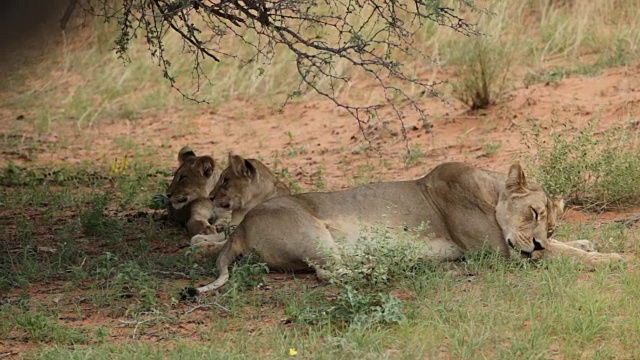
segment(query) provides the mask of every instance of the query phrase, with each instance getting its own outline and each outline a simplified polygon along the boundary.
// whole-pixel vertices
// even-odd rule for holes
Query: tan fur
[[[347,190],[324,193],[309,193],[277,197],[257,205],[248,212],[229,240],[223,246],[217,260],[219,278],[211,284],[195,290],[198,294],[215,289],[225,284],[229,276],[228,267],[240,255],[256,252],[270,268],[288,270],[309,270],[308,262],[323,265],[324,253],[318,248],[333,249],[336,240],[343,238],[352,243],[358,240],[361,227],[386,226],[397,232],[414,229],[425,223],[429,226],[423,233],[426,242],[424,258],[443,261],[459,259],[463,254],[485,248],[493,249],[507,258],[513,253],[539,259],[568,256],[589,264],[621,260],[619,254],[601,254],[582,250],[590,247],[588,242],[562,243],[548,238],[557,216],[562,210],[561,199],[550,199],[538,185],[528,182],[519,164],[511,165],[508,175],[479,169],[462,163],[446,163],[438,166],[423,178],[411,181],[373,183]]]
[[[209,156],[197,156],[190,148],[185,146],[179,151],[178,158],[179,166],[175,173],[167,192],[171,204],[170,211],[171,215],[180,223],[186,226],[190,237],[199,234],[209,234],[216,233],[216,226],[221,227],[228,223],[230,216],[229,211],[214,211],[213,204],[208,197],[219,177],[220,172],[215,165],[214,159]],[[209,224],[214,221],[214,225]]]
[[[255,159],[245,159],[238,155],[230,152],[228,161],[229,165],[221,174],[218,181],[210,194],[215,209],[220,212],[231,211],[230,226],[239,225],[247,212],[262,202],[275,197],[291,194],[290,189],[283,183],[262,163]],[[216,255],[224,244],[224,234],[213,234],[211,235],[195,235],[190,242],[196,251],[196,258],[212,257]]]

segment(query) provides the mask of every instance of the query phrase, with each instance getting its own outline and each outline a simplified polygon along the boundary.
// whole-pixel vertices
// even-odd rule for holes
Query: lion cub
[[[231,212],[230,226],[237,226],[251,209],[265,201],[276,197],[292,194],[288,186],[281,182],[273,172],[259,160],[253,159],[245,159],[230,151],[228,159],[229,166],[223,171],[209,196],[216,212]],[[225,242],[223,234],[212,234],[210,235],[197,235],[192,237],[191,244],[197,251],[197,258],[214,257]]]
[[[175,173],[166,195],[170,202],[170,215],[180,224],[185,225],[190,236],[201,234],[213,234],[217,232],[216,228],[224,227],[230,221],[230,212],[224,209],[214,209],[213,204],[209,198],[209,194],[218,180],[221,172],[216,168],[214,159],[210,156],[197,156],[190,147],[185,146],[178,153],[179,166]]]

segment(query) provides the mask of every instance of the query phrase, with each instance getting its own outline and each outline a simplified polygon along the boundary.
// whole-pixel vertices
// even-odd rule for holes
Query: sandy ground
[[[167,168],[174,168],[177,151],[187,143],[198,153],[213,154],[216,159],[226,161],[227,152],[232,150],[246,157],[256,157],[271,165],[277,160],[280,167],[285,167],[303,184],[312,185],[311,175],[320,168],[328,190],[354,185],[350,180],[407,179],[422,176],[437,164],[446,161],[463,161],[500,171],[506,171],[512,161],[524,161],[526,154],[531,154],[523,142],[523,135],[530,131],[535,122],[545,131],[561,123],[569,126],[569,134],[595,117],[599,118],[598,127],[604,129],[622,121],[640,122],[636,115],[640,109],[640,66],[607,70],[601,77],[568,77],[556,86],[538,84],[517,89],[506,94],[501,104],[485,111],[469,113],[461,103],[446,105],[437,99],[426,99],[424,105],[429,111],[432,127],[428,134],[414,114],[407,113],[404,120],[408,138],[403,140],[400,122],[388,113],[377,121],[360,127],[350,115],[326,101],[312,101],[287,105],[283,114],[248,102],[235,101],[214,110],[204,109],[198,114],[186,116],[179,108],[164,113],[147,116],[139,120],[94,125],[90,128],[78,130],[73,123],[55,125],[49,132],[36,134],[27,114],[23,120],[16,120],[21,115],[0,109],[0,133],[5,139],[0,161],[3,165],[10,161],[27,164],[57,165],[101,161],[107,164],[125,155],[134,156]],[[406,165],[407,145],[416,153],[410,163]]]

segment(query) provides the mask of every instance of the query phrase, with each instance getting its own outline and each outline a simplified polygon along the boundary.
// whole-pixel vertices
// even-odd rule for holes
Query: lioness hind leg
[[[197,288],[188,288],[183,292],[189,297],[193,297],[199,295],[218,289],[227,283],[229,279],[229,267],[236,258],[244,252],[241,249],[243,240],[238,234],[235,239],[231,239],[225,242],[216,260],[216,266],[219,276],[215,281],[207,285]]]
[[[195,259],[200,260],[206,258],[210,258],[214,257],[219,254],[222,248],[226,242],[224,233],[214,233],[216,234],[202,235],[195,235],[191,240],[191,249],[186,252],[186,255],[193,253],[195,254]]]
[[[422,255],[425,260],[429,260],[442,262],[449,261],[454,261],[460,259],[464,255],[464,251],[459,247],[450,241],[445,238],[434,238],[428,240],[428,242],[422,251]]]

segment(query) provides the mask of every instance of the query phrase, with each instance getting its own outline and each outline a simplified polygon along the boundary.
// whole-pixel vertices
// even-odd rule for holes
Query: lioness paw
[[[570,243],[574,247],[587,252],[594,252],[595,250],[595,246],[591,241],[587,240],[577,240]]]
[[[589,252],[588,257],[589,261],[594,264],[599,264],[616,263],[621,262],[625,259],[619,254],[615,253],[605,253]]]

